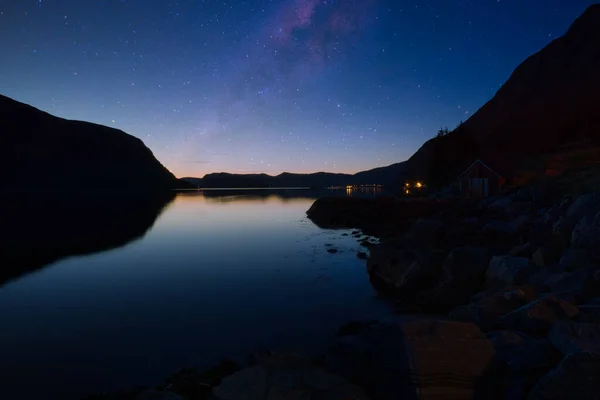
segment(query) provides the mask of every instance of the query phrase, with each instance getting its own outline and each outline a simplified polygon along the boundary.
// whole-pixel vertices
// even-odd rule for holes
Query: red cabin
[[[493,169],[478,159],[459,176],[459,187],[463,195],[468,198],[474,199],[486,197],[495,193],[500,189],[505,182],[505,179]]]

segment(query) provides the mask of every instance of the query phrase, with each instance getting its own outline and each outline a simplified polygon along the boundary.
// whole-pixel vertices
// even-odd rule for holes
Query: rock
[[[582,218],[581,219],[572,230],[571,239],[571,246],[575,248],[580,248],[589,249],[592,251],[596,250],[600,244],[600,213],[595,215],[587,215]]]
[[[391,291],[405,298],[410,297],[415,290],[429,288],[436,284],[442,274],[442,267],[445,257],[445,252],[422,250],[417,251],[406,250],[402,241],[392,240],[372,248],[367,264],[367,268],[371,278],[382,291]]]
[[[507,388],[504,398],[509,399],[515,399],[524,398],[531,388],[538,380],[559,363],[563,355],[546,339],[535,339],[519,332],[507,331],[494,331],[487,334],[495,348],[498,368],[503,372],[499,374],[505,382],[503,386]]]
[[[160,391],[148,389],[140,393],[134,400],[184,400],[184,398],[180,396],[175,393],[168,391]]]
[[[528,213],[531,208],[531,203],[530,203],[526,201],[514,201],[506,207],[504,211],[506,216],[511,217],[513,217],[521,215]]]
[[[214,400],[247,400],[308,399],[341,400],[349,399],[366,400],[366,396],[362,390],[348,382],[340,376],[314,366],[306,359],[290,355],[277,355],[264,360],[258,365],[241,370],[222,380],[220,385],[213,392]]]
[[[572,298],[576,303],[581,304],[595,297],[600,291],[600,282],[596,281],[594,277],[596,267],[585,267],[572,272],[565,273],[555,276],[557,278],[546,283],[553,294],[560,296],[564,298]]]
[[[551,328],[554,322],[561,320],[569,320],[579,313],[577,307],[552,295],[549,295],[544,297],[537,299],[521,307],[502,316],[498,321],[499,326],[505,329],[512,330],[521,331],[525,333],[537,335],[545,335]]]
[[[211,393],[213,388],[225,377],[239,370],[240,366],[236,362],[225,359],[218,364],[201,372],[188,368],[182,369],[168,378],[163,388],[176,393],[186,398],[203,399],[208,397]]]
[[[550,265],[552,266],[547,266],[540,269],[528,279],[526,280],[526,284],[533,286],[538,292],[548,292],[549,288],[548,284],[559,276],[563,276],[562,274],[566,273],[564,266],[560,265]]]
[[[507,236],[512,235],[516,235],[518,232],[518,227],[515,223],[505,221],[497,220],[492,220],[485,225],[483,229],[484,233],[489,234],[499,234]]]
[[[572,230],[579,221],[586,216],[590,215],[594,215],[600,212],[600,194],[596,193],[591,193],[593,194],[582,195],[577,198],[568,208],[563,218],[559,220],[560,229],[568,231]]]
[[[507,196],[496,200],[491,204],[487,207],[491,210],[500,211],[504,212],[509,205],[513,202],[513,198],[511,196]]]
[[[368,257],[367,253],[363,252],[358,252],[357,254],[357,258],[364,260],[368,258]]]
[[[486,280],[486,286],[489,288],[497,288],[501,289],[507,287],[522,284],[538,270],[538,267],[531,263],[529,259],[521,257],[497,256],[491,259],[485,278]]]
[[[486,296],[472,303],[465,306],[461,306],[452,311],[449,316],[453,319],[464,322],[471,322],[477,325],[481,330],[485,332],[493,329],[498,318],[532,301],[537,297],[535,291],[532,287],[526,286],[521,287],[517,287]]]
[[[414,246],[436,248],[443,238],[444,225],[440,220],[424,219],[418,219],[411,227],[405,236],[409,243]]]
[[[583,323],[571,321],[556,321],[553,325],[548,337],[552,344],[566,355],[579,352],[589,352],[600,356],[600,323]]]
[[[557,400],[561,399],[596,400],[599,398],[600,388],[600,379],[598,379],[598,371],[600,371],[600,358],[596,355],[588,353],[575,353],[569,355],[554,369],[542,378],[533,388],[527,398],[529,400]]]
[[[467,303],[473,294],[480,290],[483,285],[485,280],[485,276],[491,257],[487,248],[466,246],[454,249],[448,256],[443,266],[444,280],[430,293],[425,294],[421,300],[423,304],[437,311],[449,311],[460,305]]]
[[[590,304],[586,304],[580,305],[578,307],[580,311],[575,318],[576,322],[591,323],[600,323],[600,304],[588,303]]]
[[[510,250],[509,255],[513,257],[521,257],[530,258],[532,255],[534,250],[532,245],[530,244],[532,243],[526,243],[522,245],[515,246]]]
[[[402,286],[404,277],[413,264],[418,263],[418,256],[416,252],[406,249],[405,243],[400,240],[390,240],[371,248],[367,263],[367,267],[369,274],[374,275],[384,283],[393,287],[398,288]]]
[[[398,318],[394,320],[383,320],[356,335],[340,338],[329,350],[326,357],[327,366],[362,387],[371,398],[383,400],[402,399],[472,398],[477,395],[485,397],[484,393],[494,393],[494,385],[485,385],[494,356],[494,350],[490,341],[472,324],[424,318],[410,320]]]
[[[333,254],[337,253],[340,251],[334,248],[330,248],[326,250],[328,251],[326,252]]]
[[[593,263],[593,259],[592,255],[588,250],[575,248],[569,248],[564,251],[562,256],[559,261],[559,264],[564,266],[568,270],[573,271],[583,267],[586,267]]]
[[[555,246],[541,246],[533,253],[532,258],[533,263],[541,267],[556,264],[559,260],[561,256],[559,249]]]

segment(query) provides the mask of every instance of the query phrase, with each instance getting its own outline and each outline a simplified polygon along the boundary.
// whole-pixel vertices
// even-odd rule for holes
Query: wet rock
[[[553,325],[548,337],[552,344],[566,355],[579,352],[587,352],[600,355],[600,323],[583,323],[571,321],[556,321]]]
[[[328,251],[326,252],[333,254],[337,253],[340,251],[334,248],[330,248],[326,250]]]
[[[424,318],[417,318],[410,320],[398,318],[394,320],[383,320],[354,335],[340,338],[327,353],[326,362],[328,367],[338,372],[347,379],[356,383],[363,388],[371,398],[384,400],[395,399],[472,398],[477,395],[486,397],[484,392],[494,393],[494,385],[485,385],[494,355],[494,350],[490,341],[472,324]]]
[[[485,278],[486,280],[486,286],[489,288],[502,288],[522,284],[538,270],[538,267],[531,263],[529,259],[521,257],[501,256],[496,256],[491,259]]]
[[[241,370],[222,380],[220,385],[213,392],[213,400],[264,400],[287,399],[308,399],[341,400],[349,399],[366,400],[366,396],[362,390],[351,384],[340,376],[316,367],[307,359],[292,355],[277,355],[264,360],[258,365]]]
[[[368,257],[367,253],[363,252],[358,252],[357,254],[357,258],[363,260],[367,259]]]
[[[519,331],[530,334],[537,335],[544,335],[551,329],[554,322],[561,320],[568,320],[573,318],[579,312],[577,307],[552,295],[549,295],[544,297],[537,299],[521,307],[502,316],[498,321],[499,326],[505,329]]]
[[[557,367],[543,377],[533,388],[527,398],[529,400],[554,400],[565,399],[598,400],[600,391],[600,379],[598,379],[598,371],[600,371],[600,358],[595,354],[585,353],[576,353],[568,355]]]

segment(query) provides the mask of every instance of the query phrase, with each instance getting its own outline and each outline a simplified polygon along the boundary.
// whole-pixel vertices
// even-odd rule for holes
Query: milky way
[[[77,1],[0,0],[0,93],[63,117],[90,121],[118,128],[141,138],[164,164],[178,176],[199,176],[214,171],[279,173],[283,171],[306,172],[320,171],[353,172],[404,160],[442,126],[454,127],[488,100],[522,60],[565,32],[572,21],[593,1],[531,0],[245,0],[214,1],[206,0],[154,1],[130,0]]]

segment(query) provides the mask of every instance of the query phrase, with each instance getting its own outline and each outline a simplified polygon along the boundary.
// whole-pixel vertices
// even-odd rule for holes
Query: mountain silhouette
[[[446,136],[429,140],[405,163],[406,173],[409,177],[426,179],[441,184],[456,178],[458,174],[479,157],[494,166],[498,166],[506,175],[517,174],[523,163],[544,156],[574,148],[586,148],[598,146],[600,137],[600,111],[598,103],[600,88],[600,3],[588,8],[571,26],[565,35],[553,41],[541,50],[528,58],[516,68],[508,80],[489,101],[470,118]]]
[[[86,122],[68,120],[56,117],[35,108],[0,95],[0,168],[2,175],[1,190],[30,188],[63,189],[67,188],[88,189],[132,189],[159,190],[181,186],[177,179],[159,162],[141,140],[116,129]]]
[[[301,174],[285,172],[276,176],[272,176],[267,174],[246,174],[216,173],[208,174],[201,178],[194,178],[190,177],[182,179],[198,187],[215,188],[238,188],[277,187],[299,187],[322,188],[330,186],[361,185],[375,184],[386,185],[395,185],[399,176],[404,172],[404,163],[397,163],[389,166],[376,168],[371,170],[361,172],[354,174],[348,174],[321,172],[306,174]]]

